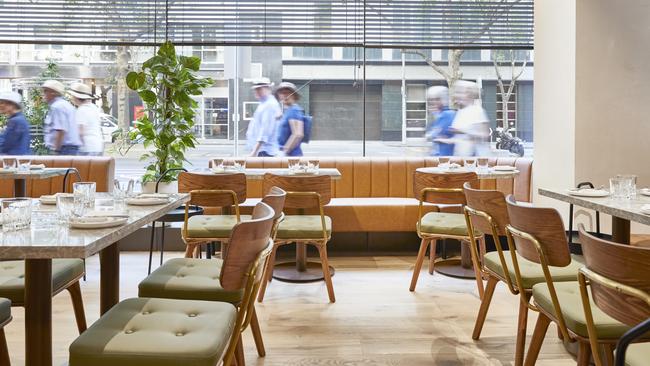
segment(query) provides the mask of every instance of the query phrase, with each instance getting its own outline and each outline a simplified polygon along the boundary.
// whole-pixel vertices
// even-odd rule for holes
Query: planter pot
[[[158,193],[178,193],[178,184],[175,180],[175,182],[160,182],[158,189]],[[149,182],[144,184],[142,189],[144,193],[155,193],[155,189],[156,183],[154,182]]]

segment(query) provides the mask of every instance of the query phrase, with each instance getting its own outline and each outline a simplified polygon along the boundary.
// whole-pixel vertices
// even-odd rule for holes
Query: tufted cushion
[[[0,298],[0,324],[5,323],[11,318],[11,301],[8,299],[4,298]]]
[[[213,259],[177,258],[169,260],[143,280],[139,285],[139,297],[217,301],[236,303],[240,302],[244,291],[225,291],[220,284],[219,277],[223,263],[222,259]]]
[[[554,282],[554,286],[556,290],[561,309],[567,328],[582,337],[588,338],[588,333],[586,323],[585,315],[580,294],[579,285],[577,281],[573,282]],[[590,297],[591,308],[597,333],[599,339],[619,339],[630,327],[615,320],[600,310],[593,302]],[[532,290],[534,301],[538,306],[546,312],[556,317],[551,298],[549,289],[547,283],[540,283],[533,286]]]
[[[546,282],[541,265],[525,259],[517,253],[517,258],[524,288],[530,289],[536,284]],[[578,271],[584,264],[580,262],[583,258],[576,256],[572,256],[572,261],[567,267],[553,267],[549,266],[551,274],[555,282],[577,281],[577,277]],[[498,252],[494,251],[485,254],[484,261],[486,268],[504,278],[505,276],[498,256]],[[510,251],[504,251],[504,257],[512,283],[516,286],[516,277],[511,255]]]
[[[468,231],[464,214],[435,212],[429,212],[422,217],[420,231],[426,234],[455,235],[453,236],[468,236]],[[483,235],[476,230],[475,235],[478,236]]]
[[[188,218],[188,236],[192,238],[229,238],[233,227],[234,227],[237,222],[236,215],[199,215]],[[252,219],[250,215],[240,215],[240,220],[244,221]]]
[[[645,366],[648,364],[648,360],[650,360],[650,343],[638,343],[636,344],[632,344],[627,348],[625,358],[625,362],[626,366]]]
[[[113,307],[73,342],[69,349],[70,355],[69,366],[116,366],[170,366],[174,365],[193,366],[214,366],[220,361],[226,349],[235,324],[236,310],[232,304],[216,302],[139,298],[125,300]]]
[[[320,215],[287,215],[280,223],[277,230],[277,239],[323,239],[323,233],[321,217]],[[332,221],[329,216],[325,216],[325,224],[328,237],[331,235],[332,225]]]
[[[24,291],[25,285],[24,280],[25,272],[25,261],[5,261],[0,263],[0,297],[8,298],[13,304],[24,304]],[[84,270],[83,260],[79,259],[54,259],[52,262],[52,282],[54,294],[61,291],[63,287],[72,281],[83,276]]]

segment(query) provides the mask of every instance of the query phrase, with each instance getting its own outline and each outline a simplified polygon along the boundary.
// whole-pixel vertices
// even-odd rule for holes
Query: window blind
[[[514,48],[531,49],[533,45],[533,0],[341,0],[337,1],[315,0],[308,1],[258,0],[214,1],[208,0],[17,0],[13,1],[0,1],[0,43],[94,44],[99,45],[154,45],[168,38],[178,45],[280,45],[413,48]]]

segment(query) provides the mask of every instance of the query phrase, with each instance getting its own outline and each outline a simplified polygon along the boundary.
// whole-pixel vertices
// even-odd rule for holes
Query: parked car
[[[104,142],[111,142],[111,143],[115,141],[115,137],[113,137],[113,133],[118,130],[118,121],[114,116],[102,113],[100,116],[101,126],[103,138]]]

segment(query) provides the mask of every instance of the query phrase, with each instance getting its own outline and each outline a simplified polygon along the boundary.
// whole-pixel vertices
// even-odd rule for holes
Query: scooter
[[[506,150],[521,157],[524,155],[524,151],[523,140],[513,134],[516,131],[515,128],[510,128],[506,130],[502,127],[497,127],[493,133],[496,140],[496,148],[501,150]]]

